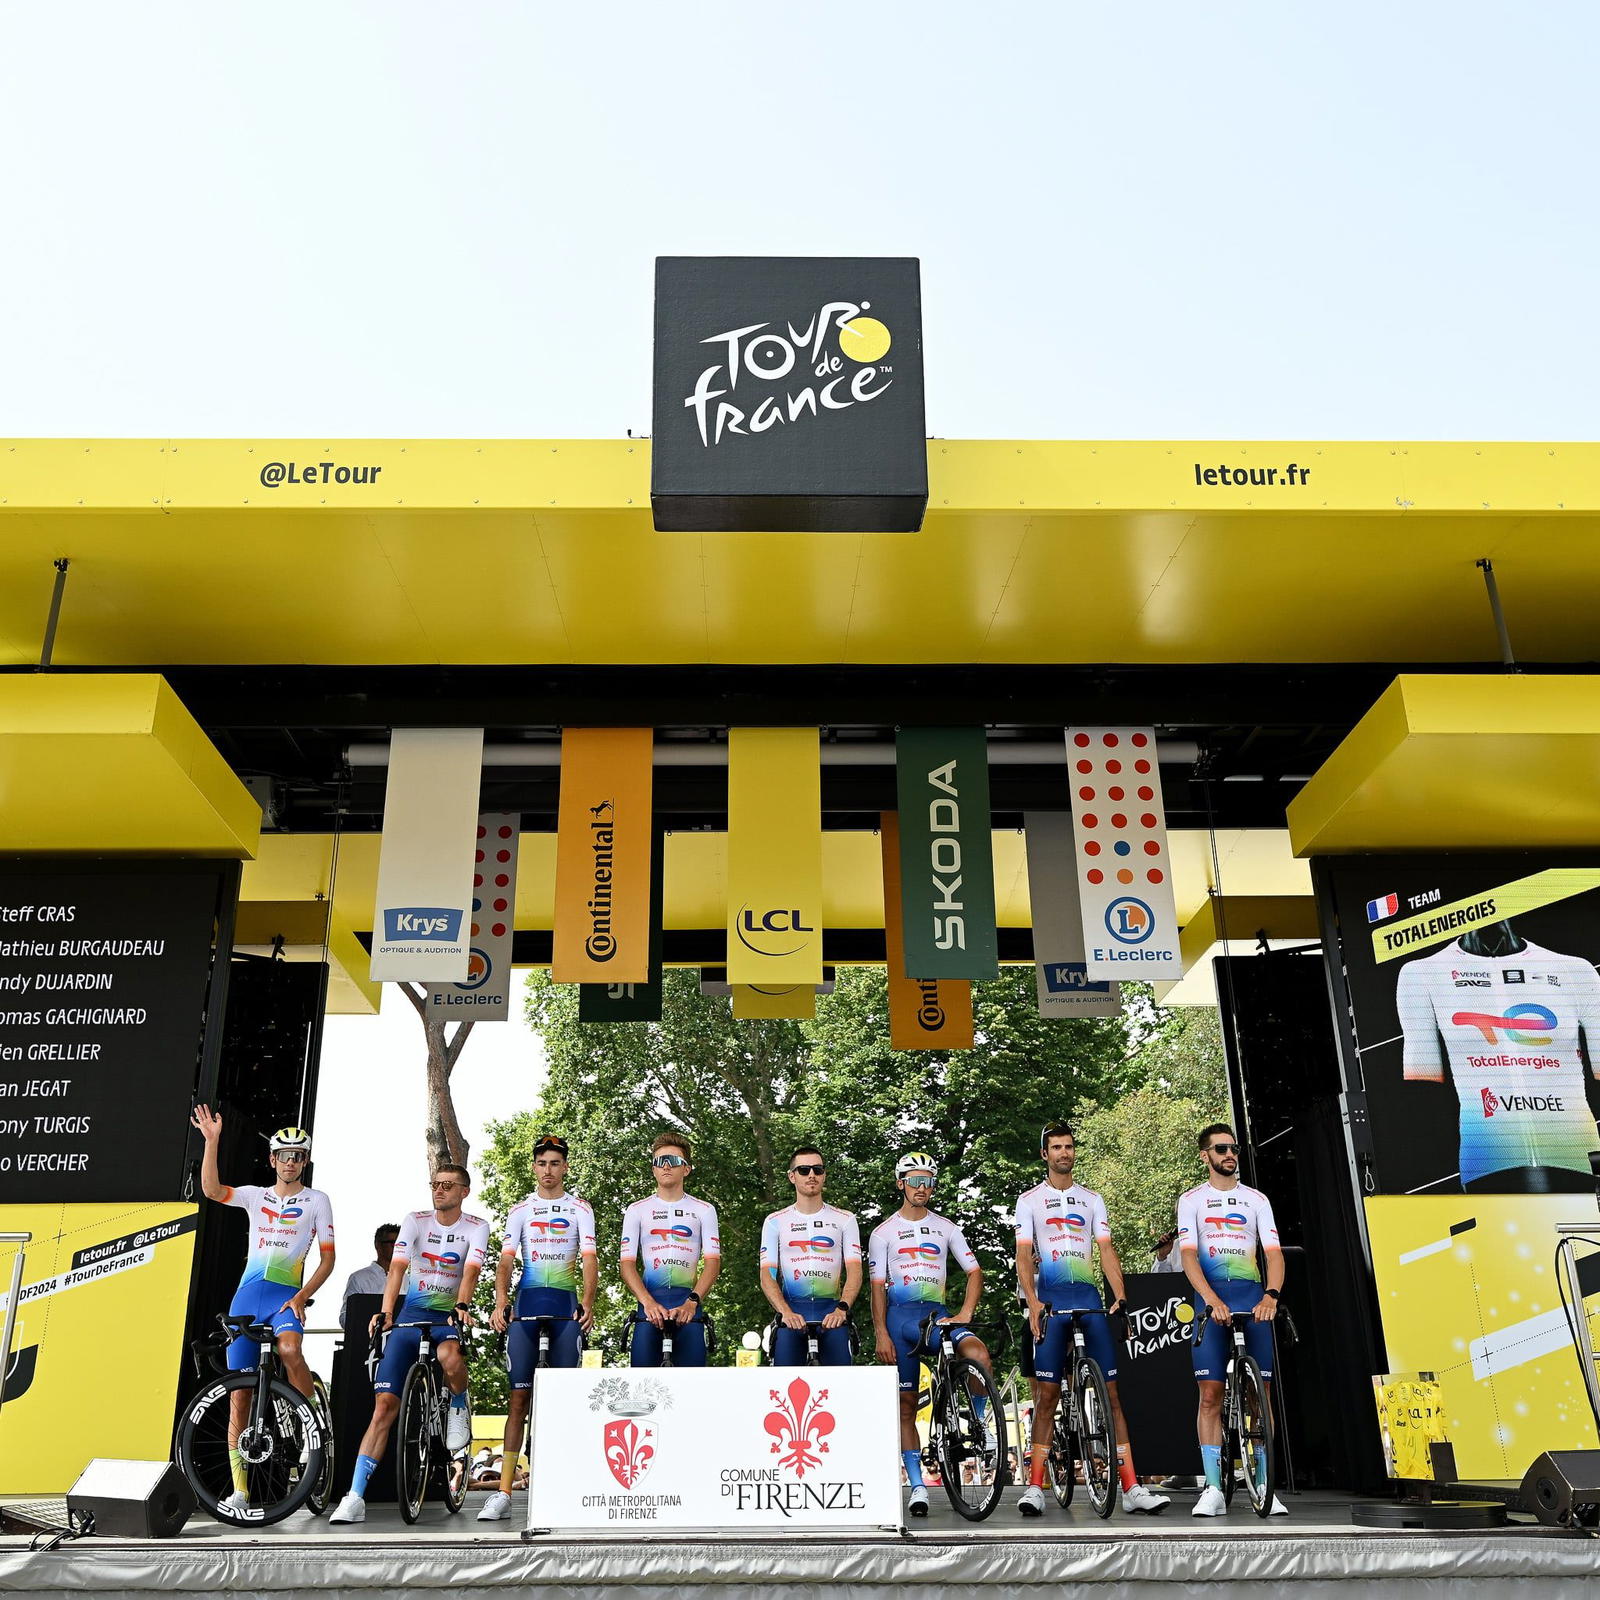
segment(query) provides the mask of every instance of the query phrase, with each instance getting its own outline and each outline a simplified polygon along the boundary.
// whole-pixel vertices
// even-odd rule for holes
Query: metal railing
[[[0,1232],[0,1246],[11,1245],[16,1246],[3,1326],[0,1330],[0,1408],[3,1408],[5,1387],[10,1371],[12,1342],[16,1323],[25,1258],[25,1246],[33,1240],[30,1232]]]
[[[1600,1227],[1593,1223],[1562,1223],[1555,1228],[1559,1240],[1556,1255],[1558,1285],[1596,1426],[1600,1428],[1600,1360],[1596,1352],[1584,1303],[1584,1292],[1580,1277],[1576,1246],[1580,1241],[1600,1250]]]

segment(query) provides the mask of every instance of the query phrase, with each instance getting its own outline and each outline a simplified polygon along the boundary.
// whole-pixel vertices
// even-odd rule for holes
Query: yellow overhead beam
[[[256,852],[261,818],[259,807],[164,680],[153,674],[72,675],[34,673],[0,676],[0,852],[164,854],[245,859]]]
[[[1288,806],[1288,821],[1294,849],[1299,856],[1409,850],[1588,847],[1600,844],[1600,677],[1585,675],[1434,676],[1417,674],[1398,677]]]

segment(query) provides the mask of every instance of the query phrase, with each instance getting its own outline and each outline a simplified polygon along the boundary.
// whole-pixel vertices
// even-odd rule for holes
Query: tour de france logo
[[[764,321],[711,334],[699,342],[718,349],[719,360],[703,369],[683,405],[693,411],[702,447],[715,448],[735,436],[750,437],[777,427],[812,423],[824,413],[844,411],[880,399],[894,383],[892,363],[885,362],[894,340],[886,322],[869,314],[871,301],[828,301],[802,321]]]

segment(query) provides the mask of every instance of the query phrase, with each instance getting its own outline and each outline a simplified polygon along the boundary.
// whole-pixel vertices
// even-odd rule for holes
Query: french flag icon
[[[1366,906],[1366,913],[1369,924],[1374,924],[1393,916],[1398,912],[1398,895],[1392,894],[1369,901]]]

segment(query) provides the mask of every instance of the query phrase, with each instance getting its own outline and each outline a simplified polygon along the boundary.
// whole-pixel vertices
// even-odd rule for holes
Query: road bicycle
[[[273,1329],[249,1316],[218,1315],[219,1330],[191,1343],[197,1372],[203,1378],[208,1366],[218,1375],[188,1401],[175,1434],[174,1459],[203,1510],[228,1525],[265,1526],[282,1520],[302,1507],[318,1516],[329,1504],[336,1466],[329,1399],[320,1376],[313,1375],[314,1395],[306,1398],[285,1379]],[[248,1337],[258,1344],[258,1360],[253,1369],[229,1372],[225,1362],[225,1349],[238,1337]],[[246,1472],[248,1504],[231,1504],[235,1492],[230,1454],[236,1448]],[[245,1419],[234,1441],[235,1396],[246,1395]]]
[[[422,1329],[419,1350],[402,1387],[394,1434],[396,1492],[402,1516],[408,1525],[417,1522],[431,1487],[451,1514],[458,1514],[464,1505],[469,1474],[466,1463],[471,1441],[455,1451],[447,1445],[448,1415],[453,1397],[439,1362],[431,1333],[436,1322],[396,1323],[395,1328],[414,1327]],[[384,1333],[381,1327],[374,1329],[369,1364],[374,1365],[380,1357]],[[453,1313],[445,1320],[459,1329],[464,1359],[470,1330]]]
[[[659,1329],[662,1340],[660,1367],[670,1368],[675,1365],[674,1354],[675,1332],[679,1324],[667,1318]],[[716,1327],[710,1315],[701,1309],[692,1320],[704,1329],[706,1361],[707,1366],[717,1347]],[[633,1325],[648,1322],[642,1310],[636,1307],[625,1320],[622,1346],[631,1366],[632,1332]]]
[[[806,1321],[803,1330],[806,1340],[804,1356],[798,1365],[812,1367],[820,1366],[820,1339],[824,1330],[821,1321]],[[775,1318],[767,1326],[763,1335],[763,1351],[771,1365],[777,1333],[784,1325],[781,1318]],[[853,1363],[857,1350],[856,1330],[847,1318],[843,1325],[848,1335],[850,1356]]]
[[[1274,1492],[1274,1450],[1267,1389],[1259,1364],[1249,1353],[1245,1341],[1245,1329],[1255,1320],[1251,1312],[1236,1312],[1230,1318],[1232,1346],[1224,1380],[1222,1468],[1222,1485],[1225,1502],[1231,1506],[1238,1476],[1242,1475],[1252,1509],[1262,1519],[1270,1515]],[[1210,1314],[1202,1307],[1196,1318],[1194,1340],[1198,1345]],[[1236,1475],[1235,1462],[1241,1470]]]
[[[1056,1311],[1046,1306],[1044,1318],[1059,1317],[1071,1319],[1067,1369],[1063,1374],[1047,1460],[1056,1501],[1064,1508],[1070,1504],[1074,1493],[1077,1464],[1082,1463],[1084,1484],[1093,1512],[1102,1519],[1109,1518],[1115,1503],[1118,1474],[1115,1429],[1107,1382],[1099,1363],[1087,1353],[1083,1319],[1089,1316],[1105,1316],[1106,1312],[1090,1309]]]
[[[537,1325],[537,1356],[535,1364],[535,1373],[551,1369],[551,1352],[555,1326],[568,1324],[572,1319],[566,1316],[509,1316],[507,1320],[507,1336],[513,1324]],[[532,1392],[524,1424],[522,1443],[522,1453],[528,1461],[530,1473],[532,1465],[531,1434],[533,1415],[533,1396],[537,1393],[536,1387]],[[577,1348],[580,1366],[583,1352],[587,1346],[587,1339],[580,1327]],[[507,1337],[506,1365],[509,1374],[509,1338]]]
[[[948,1313],[938,1306],[921,1321],[919,1340],[913,1352],[930,1370],[930,1415],[928,1441],[924,1452],[936,1461],[944,1488],[956,1512],[967,1520],[982,1521],[995,1511],[1008,1478],[1006,1420],[997,1385],[985,1365],[956,1353],[952,1327],[937,1325],[937,1319]]]

